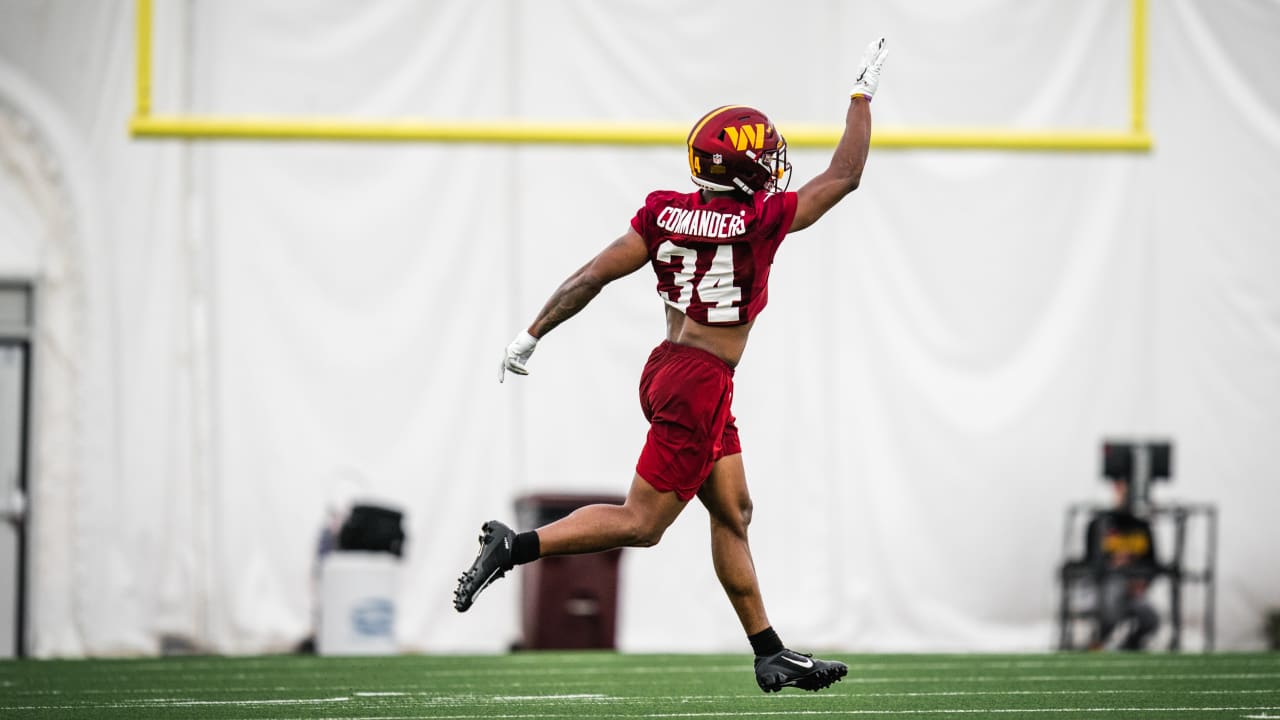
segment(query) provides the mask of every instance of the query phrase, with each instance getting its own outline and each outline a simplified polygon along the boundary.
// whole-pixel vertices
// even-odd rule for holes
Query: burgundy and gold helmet
[[[761,190],[767,193],[786,191],[791,165],[786,160],[786,141],[761,111],[745,106],[724,106],[711,111],[696,122],[688,137],[689,163],[693,182],[702,188],[718,191],[739,190],[749,195]]]

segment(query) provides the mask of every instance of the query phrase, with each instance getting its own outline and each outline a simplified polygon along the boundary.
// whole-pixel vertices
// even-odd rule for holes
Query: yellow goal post
[[[153,114],[151,101],[153,0],[136,0],[136,103],[128,129],[135,138],[278,140],[635,146],[640,145],[682,145],[688,132],[686,124],[666,123],[549,122],[517,120],[439,120],[419,119],[357,120],[329,117],[242,115]],[[1130,85],[1130,123],[1125,129],[1030,129],[974,127],[878,128],[873,131],[872,145],[879,148],[967,150],[1141,152],[1150,151],[1154,142],[1146,127],[1147,0],[1131,0]],[[786,136],[790,147],[835,147],[843,131],[840,125],[788,125]]]

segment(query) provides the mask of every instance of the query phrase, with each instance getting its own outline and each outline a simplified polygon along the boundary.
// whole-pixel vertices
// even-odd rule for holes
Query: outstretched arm
[[[614,241],[591,260],[568,277],[552,294],[529,327],[508,346],[503,361],[500,382],[504,379],[507,370],[520,375],[529,374],[525,366],[540,338],[587,306],[608,283],[633,272],[647,263],[648,253],[645,241],[634,229],[629,229],[626,233]]]
[[[530,335],[539,338],[581,310],[609,283],[633,272],[648,262],[647,244],[633,228],[625,234],[614,241],[591,260],[567,278],[553,293],[528,329]]]
[[[860,70],[851,93],[850,103],[846,115],[844,132],[834,152],[829,167],[797,191],[797,210],[789,232],[795,232],[804,229],[813,224],[844,197],[858,187],[868,154],[871,132],[870,102],[878,87],[880,71],[887,53],[884,37],[869,44],[865,52]]]

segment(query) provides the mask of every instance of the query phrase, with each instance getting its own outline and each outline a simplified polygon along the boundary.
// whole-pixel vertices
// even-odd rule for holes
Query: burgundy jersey
[[[798,203],[794,192],[773,194],[757,193],[748,199],[720,196],[704,201],[699,192],[654,191],[631,221],[632,228],[646,241],[650,260],[657,277],[657,292],[665,302],[701,324],[728,326],[749,323],[768,303],[767,283],[774,254],[791,226]]]

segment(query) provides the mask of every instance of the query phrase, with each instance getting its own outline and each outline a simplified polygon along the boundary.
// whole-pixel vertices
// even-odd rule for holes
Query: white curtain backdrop
[[[517,638],[518,570],[461,616],[450,607],[455,577],[472,560],[479,523],[512,516],[515,496],[542,491],[625,493],[644,436],[635,388],[647,351],[663,337],[662,309],[646,270],[617,283],[539,346],[528,377],[496,383],[500,351],[566,275],[623,231],[648,190],[690,187],[683,149],[129,139],[125,125],[133,104],[133,1],[0,0],[0,276],[32,276],[42,287],[36,454],[31,496],[31,644],[37,656],[153,654],[169,634],[219,653],[287,651],[312,630],[311,574],[317,536],[331,507],[364,497],[404,508],[408,536],[396,629],[405,652],[499,652]],[[879,651],[1014,651],[1050,649],[1066,505],[1107,496],[1098,476],[1098,446],[1104,435],[1167,436],[1176,442],[1176,478],[1155,499],[1214,502],[1221,512],[1217,647],[1260,649],[1265,612],[1280,605],[1277,439],[1280,435],[1280,204],[1280,1],[1149,2],[1149,153],[1026,153],[873,149],[861,190],[779,250],[770,300],[737,374],[736,408],[756,510],[751,538],[772,622],[793,647]],[[838,124],[864,44],[884,34],[892,47],[874,109],[877,127],[1125,128],[1129,115],[1129,2],[1118,0],[576,2],[156,0],[154,108],[159,113],[685,122],[728,102],[761,106],[778,124]],[[711,569],[705,512],[693,503],[656,548],[624,553],[618,643],[626,651],[746,650],[746,643]],[[793,150],[794,189],[825,167],[829,150]],[[1193,595],[1187,645],[1203,637]]]

